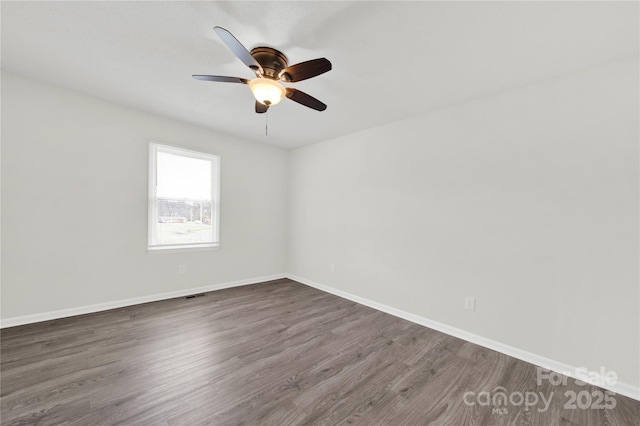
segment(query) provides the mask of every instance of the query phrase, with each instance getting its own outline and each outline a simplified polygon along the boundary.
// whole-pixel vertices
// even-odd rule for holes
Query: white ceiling
[[[636,55],[639,51],[639,2],[570,2],[326,2],[1,2],[2,68],[125,105],[196,124],[245,139],[290,148],[294,148],[426,112],[523,85]],[[272,45],[287,54],[290,64],[325,56],[333,63],[333,71],[293,85],[328,104],[328,110],[319,113],[286,99],[268,112],[269,136],[264,135],[265,116],[254,113],[254,102],[248,86],[193,80],[191,74],[214,74],[252,78],[252,72],[229,51],[212,29],[217,25],[229,29],[248,49],[258,45]]]

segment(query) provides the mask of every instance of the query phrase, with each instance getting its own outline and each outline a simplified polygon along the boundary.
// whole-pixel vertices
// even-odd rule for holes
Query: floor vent
[[[192,299],[205,296],[204,292],[199,294],[195,294],[186,296],[184,296],[185,301],[186,300]]]

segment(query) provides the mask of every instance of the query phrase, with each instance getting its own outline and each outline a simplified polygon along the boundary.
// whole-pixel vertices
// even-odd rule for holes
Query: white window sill
[[[146,248],[149,254],[159,254],[180,253],[189,252],[210,251],[214,251],[220,249],[220,244],[212,244],[210,245],[183,245],[161,246],[155,246]]]

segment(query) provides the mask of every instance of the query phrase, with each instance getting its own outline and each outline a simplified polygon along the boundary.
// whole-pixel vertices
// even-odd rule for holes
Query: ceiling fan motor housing
[[[263,77],[279,80],[281,71],[285,69],[288,65],[288,59],[285,54],[273,48],[264,46],[252,48],[250,54],[253,56],[263,69]],[[285,72],[284,79],[287,80],[287,75]]]

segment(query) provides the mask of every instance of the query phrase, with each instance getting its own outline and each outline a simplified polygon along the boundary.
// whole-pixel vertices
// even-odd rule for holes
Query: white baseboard
[[[109,302],[41,313],[10,318],[0,320],[0,328],[5,328],[34,323],[56,319],[92,313],[145,303],[187,296],[192,294],[201,293],[264,282],[279,279],[286,278],[286,274],[278,274],[274,275],[253,278],[224,283],[216,284],[194,288],[183,289],[175,291]]]
[[[546,369],[578,379],[575,372],[580,370],[576,367],[554,360],[487,338],[417,315],[355,295],[297,276],[290,274],[286,274],[287,278],[318,289],[389,314],[438,331],[464,340],[499,352]],[[614,385],[598,385],[603,388],[624,396],[640,401],[640,387],[617,381]],[[599,382],[606,383],[603,377]]]

